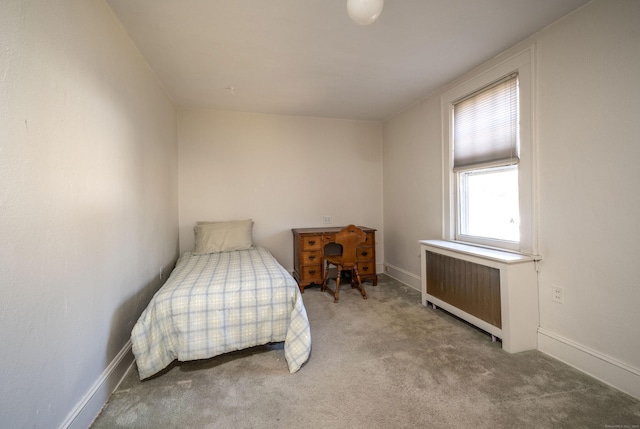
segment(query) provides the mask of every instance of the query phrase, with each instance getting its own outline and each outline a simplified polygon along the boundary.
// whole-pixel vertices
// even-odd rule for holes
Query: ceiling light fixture
[[[360,25],[368,25],[374,22],[381,14],[384,4],[384,0],[347,0],[347,10],[350,17],[354,22]]]

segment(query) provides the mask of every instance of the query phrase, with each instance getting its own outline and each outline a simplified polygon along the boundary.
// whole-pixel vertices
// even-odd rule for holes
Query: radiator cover
[[[504,350],[512,353],[537,348],[537,332],[539,324],[538,307],[537,274],[535,268],[536,257],[482,248],[464,244],[439,240],[422,240],[421,247],[422,277],[421,284],[423,305],[431,304],[435,307],[440,307],[449,312],[501,339]]]

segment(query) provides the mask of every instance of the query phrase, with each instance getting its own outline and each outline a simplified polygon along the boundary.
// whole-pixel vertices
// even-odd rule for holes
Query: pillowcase
[[[194,227],[195,237],[195,246],[193,254],[205,254],[248,249],[252,247],[252,233],[253,221],[250,219],[239,221],[213,222],[200,222]]]

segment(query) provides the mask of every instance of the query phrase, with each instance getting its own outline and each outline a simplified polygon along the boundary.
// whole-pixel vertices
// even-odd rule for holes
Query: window
[[[513,247],[519,242],[519,216],[517,164],[519,160],[519,147],[518,126],[519,120],[518,97],[518,74],[512,74],[453,103],[453,170],[456,175],[456,194],[455,210],[457,221],[455,238],[464,241],[478,242],[498,241],[498,246]]]
[[[532,79],[533,47],[446,92],[442,99],[444,124],[444,200],[445,205],[444,238],[533,254],[537,251],[535,241],[533,155],[531,132],[532,126]]]
[[[458,172],[457,231],[456,238],[463,241],[473,241],[473,237],[519,243],[520,239],[520,231],[518,191],[518,171],[517,166],[501,167],[480,169]]]

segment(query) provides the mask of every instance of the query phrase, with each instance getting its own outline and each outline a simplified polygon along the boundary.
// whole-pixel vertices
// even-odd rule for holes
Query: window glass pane
[[[518,242],[520,237],[519,226],[520,228],[518,189],[518,166],[510,166],[460,172],[459,204],[460,214],[459,234],[509,241]]]

